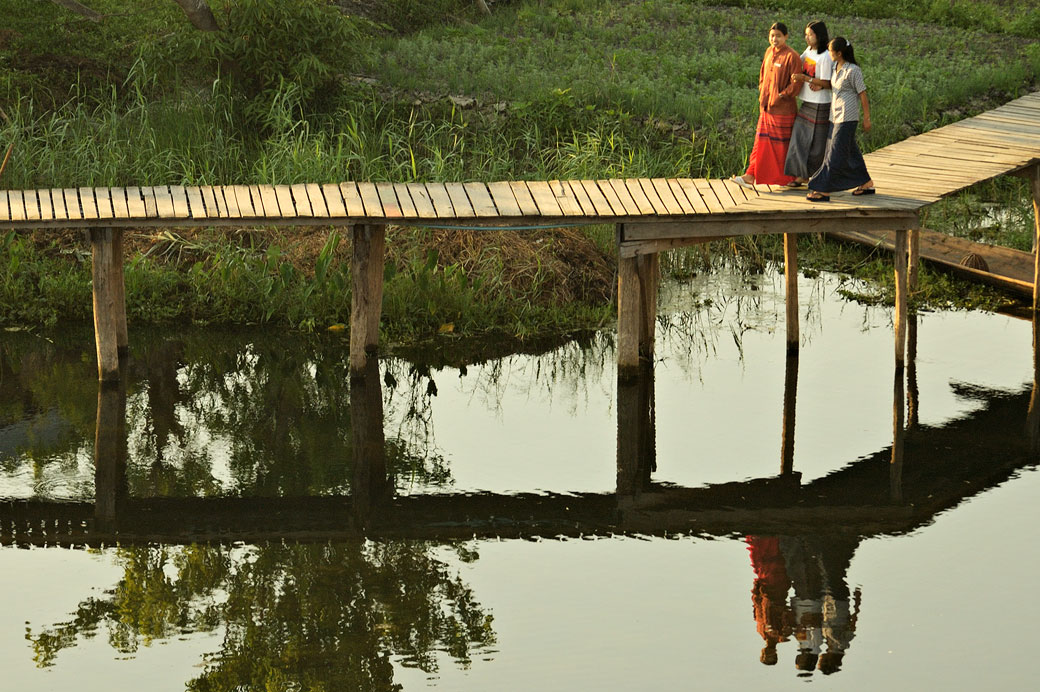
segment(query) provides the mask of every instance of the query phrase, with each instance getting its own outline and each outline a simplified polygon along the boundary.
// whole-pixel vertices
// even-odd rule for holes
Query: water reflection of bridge
[[[918,426],[915,363],[912,350],[908,369],[896,368],[893,383],[893,445],[803,485],[793,463],[794,423],[798,365],[797,355],[787,361],[779,474],[773,477],[699,487],[680,487],[651,480],[655,466],[654,374],[649,365],[619,388],[617,485],[614,493],[542,494],[424,494],[396,497],[387,476],[382,388],[375,361],[367,365],[373,371],[351,382],[350,406],[353,465],[350,495],[303,497],[130,497],[127,488],[126,386],[99,388],[95,445],[95,502],[33,500],[0,502],[0,540],[3,544],[84,546],[106,544],[347,540],[360,537],[454,539],[488,536],[513,537],[630,534],[663,535],[686,533],[709,535],[840,535],[861,540],[872,535],[905,533],[930,522],[938,513],[1012,477],[1019,470],[1035,464],[1038,417],[1036,410],[1037,388],[1015,394],[964,388],[960,393],[983,404],[977,412],[939,427]]]

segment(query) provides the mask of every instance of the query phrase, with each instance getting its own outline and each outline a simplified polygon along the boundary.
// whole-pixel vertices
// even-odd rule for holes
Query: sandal
[[[786,184],[785,187],[790,188],[797,188],[803,186],[805,183],[802,181],[796,179]]]
[[[737,176],[735,175],[730,178],[730,181],[738,185],[747,189],[754,189],[754,184],[746,181],[742,176]]]
[[[856,188],[852,193],[853,196],[857,196],[870,195],[875,194],[876,190],[873,186],[868,188]]]
[[[806,200],[813,202],[830,202],[830,195],[825,195],[815,191],[812,191],[806,195]]]

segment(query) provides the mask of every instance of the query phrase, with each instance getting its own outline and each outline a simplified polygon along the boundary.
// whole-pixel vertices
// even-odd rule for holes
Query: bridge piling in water
[[[350,332],[350,367],[352,377],[364,377],[368,359],[377,352],[382,301],[385,245],[385,224],[358,224],[351,227],[352,245],[351,273],[352,277],[352,298]]]

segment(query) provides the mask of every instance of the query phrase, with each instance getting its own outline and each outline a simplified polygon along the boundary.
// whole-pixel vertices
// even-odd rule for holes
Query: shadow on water
[[[743,536],[753,568],[752,604],[765,665],[776,663],[778,643],[796,640],[798,671],[838,672],[855,633],[861,593],[849,587],[846,574],[854,552],[867,537],[910,533],[948,509],[1035,464],[1040,428],[1037,385],[1014,393],[962,386],[958,393],[979,403],[974,412],[936,427],[919,424],[914,322],[908,368],[893,372],[893,445],[856,460],[838,460],[832,473],[803,484],[794,453],[799,358],[786,359],[777,475],[691,488],[654,480],[657,459],[654,364],[645,361],[636,377],[617,384],[617,478],[614,492],[503,493],[450,491],[451,468],[429,443],[428,400],[436,395],[435,366],[397,358],[370,364],[363,378],[349,377],[345,344],[323,339],[286,349],[283,340],[206,333],[138,340],[122,381],[102,389],[84,379],[82,344],[11,338],[0,343],[0,471],[12,478],[27,464],[41,483],[0,504],[0,542],[13,546],[114,546],[124,576],[112,592],[82,600],[71,621],[29,630],[37,665],[54,665],[60,653],[105,628],[111,646],[121,652],[190,632],[223,632],[223,641],[188,688],[202,690],[261,688],[394,689],[393,661],[433,673],[446,657],[464,668],[476,657],[494,658],[496,639],[492,617],[442,554],[447,549],[462,563],[479,557],[465,542],[475,537],[647,536]],[[595,337],[545,350],[537,370],[550,384],[612,367],[612,341]],[[441,353],[436,362],[464,369],[474,356]],[[493,391],[502,372],[491,367],[482,386]],[[403,422],[394,432],[386,426],[391,417]]]

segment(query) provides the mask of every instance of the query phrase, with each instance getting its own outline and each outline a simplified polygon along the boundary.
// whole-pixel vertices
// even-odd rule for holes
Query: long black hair
[[[829,49],[839,52],[845,62],[853,64],[858,64],[855,59],[853,48],[850,42],[843,37],[839,36],[831,40],[828,44]]]
[[[813,21],[808,24],[806,28],[814,33],[817,39],[816,50],[819,55],[828,50],[829,36],[827,28],[824,22],[820,21]]]

